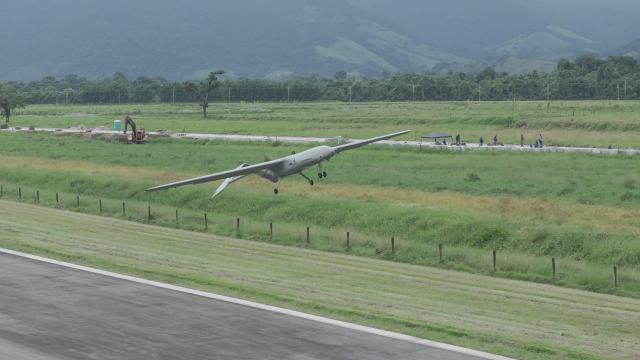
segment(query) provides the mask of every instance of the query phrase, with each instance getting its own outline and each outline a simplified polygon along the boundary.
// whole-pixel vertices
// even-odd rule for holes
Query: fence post
[[[79,207],[79,196],[77,196],[77,207]]]
[[[617,288],[618,281],[617,280],[617,267],[614,266],[614,288]]]
[[[307,245],[309,245],[310,241],[310,229],[311,228],[307,227]]]
[[[496,271],[496,252],[494,249],[493,254],[493,270]]]
[[[552,258],[552,262],[553,278],[557,277],[556,276],[556,267],[555,258]]]
[[[58,200],[58,193],[56,193],[56,203],[57,205],[59,201]]]
[[[37,197],[36,200],[38,204],[39,202],[39,190],[37,190]]]
[[[101,198],[99,201],[99,211],[101,214],[102,210],[102,207]]]
[[[122,206],[123,217],[125,217],[125,204],[123,201]]]
[[[270,222],[270,238],[273,238],[273,224],[274,223]]]
[[[240,225],[240,218],[237,218],[237,229],[235,230],[239,231]]]
[[[394,236],[393,238],[392,236],[391,241],[392,252],[395,252],[395,245]]]
[[[178,211],[176,208],[176,222],[178,222]]]
[[[148,220],[150,223],[151,219],[151,209],[150,211],[151,207],[149,205],[148,207]]]
[[[205,226],[205,228],[208,228],[207,214],[204,214]]]
[[[442,244],[439,244],[439,259],[441,263],[442,261]]]
[[[0,185],[0,196],[4,195],[3,194],[3,185]]]
[[[21,188],[19,188],[19,197],[21,200]]]
[[[350,234],[351,233],[347,232],[347,247],[351,246],[350,245]]]

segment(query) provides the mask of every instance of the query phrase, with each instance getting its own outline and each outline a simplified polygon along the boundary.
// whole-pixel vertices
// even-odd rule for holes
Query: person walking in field
[[[498,139],[497,141],[497,134],[495,135],[493,140],[494,144],[497,143]]]
[[[456,137],[456,141],[457,145],[460,145],[460,137],[459,133]]]
[[[523,147],[524,143],[524,136],[525,135],[521,134],[521,147]]]
[[[481,147],[483,144],[483,138],[482,136],[479,140],[479,143]]]
[[[538,142],[540,146],[541,148],[543,144],[543,138],[541,134],[540,133],[538,140]]]

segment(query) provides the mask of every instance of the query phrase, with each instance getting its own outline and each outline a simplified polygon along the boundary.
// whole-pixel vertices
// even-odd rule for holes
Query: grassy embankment
[[[0,246],[64,261],[303,311],[527,360],[602,359],[635,360],[640,350],[637,334],[640,318],[639,300],[559,288],[551,286],[493,278],[364,258],[220,237],[32,206],[0,200]]]
[[[589,145],[640,148],[637,119],[640,114],[640,103],[633,101],[596,101],[592,102],[550,102],[548,111],[546,102],[517,103],[515,115],[511,115],[512,104],[507,102],[457,103],[393,103],[335,104],[331,103],[311,104],[217,104],[209,109],[210,117],[204,120],[197,104],[181,104],[177,107],[166,104],[142,105],[102,105],[72,106],[33,105],[15,112],[12,125],[24,127],[31,125],[64,128],[83,124],[92,128],[102,125],[112,128],[114,119],[123,120],[125,114],[132,114],[138,125],[150,129],[170,129],[175,132],[229,133],[280,136],[334,137],[339,135],[348,138],[365,138],[412,128],[415,132],[398,139],[407,140],[437,131],[461,135],[463,140],[474,142],[482,135],[486,140],[497,134],[501,140],[511,143],[520,143],[520,133],[525,135],[527,143],[533,143],[541,132],[547,144],[562,145]],[[100,114],[100,116],[87,116],[61,117],[70,114]],[[260,108],[268,111],[249,111],[256,108]],[[25,116],[45,116],[40,118],[18,116]]]
[[[248,178],[235,184],[214,201],[210,200],[217,183],[146,194],[142,189],[155,185],[233,168],[245,161],[254,163],[286,155],[294,149],[298,151],[313,145],[277,146],[273,144],[214,141],[210,143],[160,138],[147,146],[125,146],[105,140],[94,140],[36,134],[31,135],[3,134],[0,144],[0,180],[4,185],[4,198],[17,200],[17,186],[23,187],[23,198],[33,201],[35,190],[40,190],[42,205],[55,206],[55,191],[62,194],[60,208],[97,214],[97,199],[103,199],[103,216],[121,217],[123,200],[127,203],[127,219],[146,222],[146,205],[153,205],[153,224],[295,246],[306,246],[306,225],[312,228],[312,248],[323,250],[553,284],[640,298],[640,244],[637,240],[640,197],[635,189],[640,159],[626,156],[606,157],[582,154],[488,153],[484,152],[456,153],[403,148],[370,147],[345,153],[325,165],[330,176],[311,188],[302,178],[287,178],[278,197],[272,194],[272,183],[256,178]],[[620,266],[620,288],[612,289],[612,265]],[[551,279],[551,257],[559,258],[557,279]],[[498,272],[492,272],[491,250],[498,250]],[[437,246],[440,242],[445,245],[444,263],[439,263]],[[391,253],[389,239],[393,235],[397,241],[396,253]],[[275,239],[269,239],[269,222],[275,222]],[[235,216],[242,217],[241,233],[235,231]],[[351,231],[351,247],[345,247],[345,231]],[[204,230],[203,213],[209,214],[210,227]],[[175,209],[180,209],[180,222],[175,222]],[[81,205],[77,208],[75,195],[81,195]]]

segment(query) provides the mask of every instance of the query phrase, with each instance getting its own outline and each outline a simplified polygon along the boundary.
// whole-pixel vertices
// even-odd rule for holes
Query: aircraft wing
[[[340,152],[353,149],[382,140],[384,140],[402,135],[409,133],[412,130],[408,130],[396,133],[378,137],[370,139],[342,145],[337,146],[333,148],[336,153],[341,153]]]
[[[285,160],[281,159],[258,164],[239,168],[232,170],[214,174],[164,185],[163,185],[148,189],[145,191],[156,191],[171,188],[175,188],[186,185],[200,184],[201,183],[209,182],[251,174],[260,171],[260,170],[277,168]]]

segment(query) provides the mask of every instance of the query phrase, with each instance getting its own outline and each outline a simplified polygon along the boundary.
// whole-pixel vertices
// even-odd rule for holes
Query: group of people
[[[542,134],[539,134],[539,136],[535,143],[536,144],[530,144],[530,147],[541,148],[543,147],[543,139]],[[497,134],[496,134],[493,139],[493,144],[497,144],[498,143],[498,139]],[[483,146],[484,142],[484,141],[483,137],[479,137],[479,142],[480,146]],[[524,147],[524,136],[525,135],[521,134],[521,147]],[[456,144],[460,144],[460,136],[459,133],[456,137]],[[446,139],[444,139],[442,144],[447,145]],[[440,143],[436,141],[436,144],[440,145]]]
[[[534,144],[529,144],[530,147],[535,148],[543,148],[543,138],[541,133],[539,136]],[[455,143],[452,145],[460,145],[460,135],[458,134],[455,138]],[[436,145],[448,145],[446,139],[443,139],[442,143],[438,142],[436,138]],[[479,137],[479,145],[483,147],[484,141],[483,137]],[[525,139],[523,134],[521,134],[521,147],[524,147],[524,141]],[[493,143],[494,145],[498,143],[498,138],[496,134],[493,139]],[[612,149],[612,145],[608,145],[608,149]]]
[[[538,138],[534,144],[530,144],[530,147],[541,148],[543,147],[543,138],[541,133]],[[448,145],[448,144],[445,137],[441,144],[436,138],[436,144],[439,145]],[[460,135],[458,134],[455,139],[455,144],[459,145],[460,143]],[[497,144],[498,143],[498,139],[497,134],[496,134],[493,139],[493,144]],[[483,146],[484,142],[484,141],[483,137],[479,137],[479,142],[480,146]],[[524,147],[524,136],[525,135],[521,134],[521,147]]]
[[[541,133],[538,138],[535,143],[536,144],[530,144],[530,147],[538,148],[542,148],[543,146],[543,139]],[[521,133],[521,147],[525,146],[524,145],[524,137]]]
[[[543,138],[541,134],[539,134],[539,136],[535,143],[536,144],[530,144],[530,147],[541,148],[543,147]],[[524,136],[525,135],[521,134],[521,147],[524,147]],[[497,135],[495,135],[493,139],[493,144],[497,144],[498,140]],[[480,146],[483,146],[484,142],[484,141],[483,137],[480,137],[479,142]],[[459,140],[459,134],[456,138],[458,142]]]

